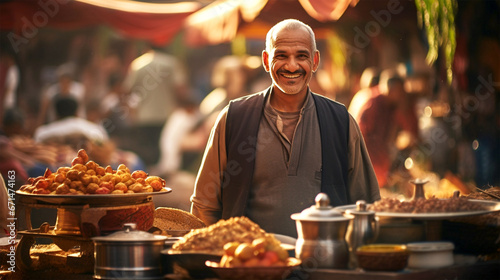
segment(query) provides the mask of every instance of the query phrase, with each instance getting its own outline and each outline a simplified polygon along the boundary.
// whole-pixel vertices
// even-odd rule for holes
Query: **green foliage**
[[[455,15],[457,10],[457,0],[414,0],[417,8],[418,23],[420,28],[425,28],[426,31],[429,48],[426,59],[427,63],[431,65],[435,62],[439,55],[440,47],[443,48],[446,64],[448,82],[451,83],[453,75],[452,70],[452,64],[455,52],[456,46]]]

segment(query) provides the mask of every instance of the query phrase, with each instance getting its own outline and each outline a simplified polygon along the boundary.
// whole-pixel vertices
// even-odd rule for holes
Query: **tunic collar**
[[[304,114],[304,111],[313,108],[314,104],[314,101],[312,95],[313,93],[308,89],[305,102],[300,110],[300,115]],[[270,103],[270,96],[272,92],[272,86],[271,86],[268,91],[266,97],[265,105],[264,110],[273,115],[278,115],[278,114],[277,110],[272,107]]]

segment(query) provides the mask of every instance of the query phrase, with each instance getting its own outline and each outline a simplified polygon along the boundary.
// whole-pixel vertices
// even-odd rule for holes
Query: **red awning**
[[[359,0],[254,0],[250,1],[240,0],[218,0],[194,13],[187,18],[186,23],[186,32],[185,36],[186,44],[193,46],[198,46],[208,44],[216,44],[230,41],[235,37],[240,27],[246,23],[252,22],[257,18],[265,11],[267,16],[279,19],[284,12],[289,14],[287,17],[293,17],[308,23],[312,20],[318,22],[325,22],[338,20],[350,6],[356,6]]]
[[[50,27],[67,30],[105,24],[109,26],[128,37],[148,40],[159,45],[165,44],[182,29],[185,18],[201,8],[201,3],[190,1],[174,3],[149,3],[126,0],[108,0],[104,1],[94,0],[50,0],[36,1],[20,0],[0,4],[0,29],[14,31],[18,40],[29,39],[36,35],[39,28]]]

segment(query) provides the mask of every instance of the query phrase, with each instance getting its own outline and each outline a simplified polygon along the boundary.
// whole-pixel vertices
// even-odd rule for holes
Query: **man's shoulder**
[[[318,94],[313,92],[311,92],[315,101],[323,102],[336,108],[344,110],[347,110],[344,104],[323,95]]]
[[[230,101],[230,103],[243,103],[246,101],[257,100],[261,99],[260,100],[264,98],[267,91],[267,89],[265,90],[251,94],[246,95],[241,97],[239,97]]]

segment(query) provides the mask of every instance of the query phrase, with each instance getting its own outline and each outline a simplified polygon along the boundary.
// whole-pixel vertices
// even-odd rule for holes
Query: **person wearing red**
[[[381,74],[380,85],[380,93],[373,96],[363,105],[359,114],[358,124],[363,135],[377,178],[380,187],[387,186],[390,169],[394,158],[394,154],[393,150],[397,136],[400,131],[406,131],[410,135],[413,143],[418,137],[418,120],[412,104],[406,95],[404,84],[404,80],[396,71],[386,70]]]

